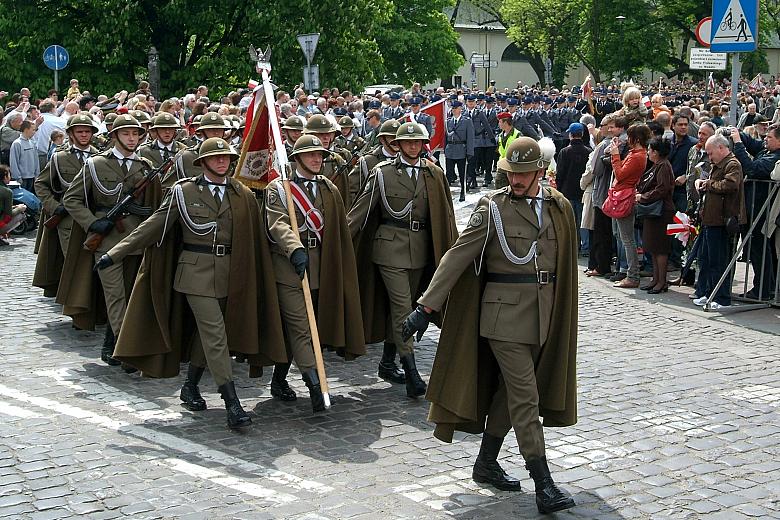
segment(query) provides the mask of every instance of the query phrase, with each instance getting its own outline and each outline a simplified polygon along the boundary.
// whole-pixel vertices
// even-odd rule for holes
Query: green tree
[[[428,2],[420,2],[416,0],[394,0],[395,7],[388,24],[378,31],[376,38],[383,60],[383,79],[390,83],[409,84],[416,81],[422,84],[441,78],[450,77],[463,63],[463,59],[456,49],[458,35],[451,26],[443,10],[454,5],[454,0],[432,0]]]

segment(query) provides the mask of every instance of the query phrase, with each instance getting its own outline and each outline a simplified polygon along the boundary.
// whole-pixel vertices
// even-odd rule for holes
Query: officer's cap
[[[451,107],[454,108],[462,107],[463,103],[457,100],[455,100],[451,102]]]

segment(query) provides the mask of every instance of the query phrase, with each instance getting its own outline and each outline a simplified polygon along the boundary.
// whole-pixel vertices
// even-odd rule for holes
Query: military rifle
[[[174,162],[174,157],[170,157],[162,165],[157,168],[148,169],[142,178],[135,185],[133,191],[128,193],[106,214],[105,218],[115,224],[130,212],[127,210],[133,205],[135,200],[141,197],[146,189],[156,176],[160,176],[169,170]],[[95,252],[102,242],[106,235],[90,231],[83,245],[85,249]]]

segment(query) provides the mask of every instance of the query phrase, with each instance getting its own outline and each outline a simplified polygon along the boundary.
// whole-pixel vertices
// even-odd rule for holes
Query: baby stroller
[[[7,186],[12,192],[13,204],[23,204],[27,205],[26,218],[10,233],[16,235],[22,235],[37,228],[41,207],[41,203],[35,194],[21,187],[19,183],[15,181],[11,181]]]

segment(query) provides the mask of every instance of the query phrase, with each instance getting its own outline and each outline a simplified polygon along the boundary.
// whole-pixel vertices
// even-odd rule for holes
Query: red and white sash
[[[297,208],[305,216],[305,227],[316,235],[317,239],[322,243],[322,234],[324,227],[324,217],[321,211],[317,209],[309,198],[307,191],[295,182],[290,182],[291,195]],[[285,207],[287,207],[286,196],[281,182],[277,187],[280,199],[282,200]]]

